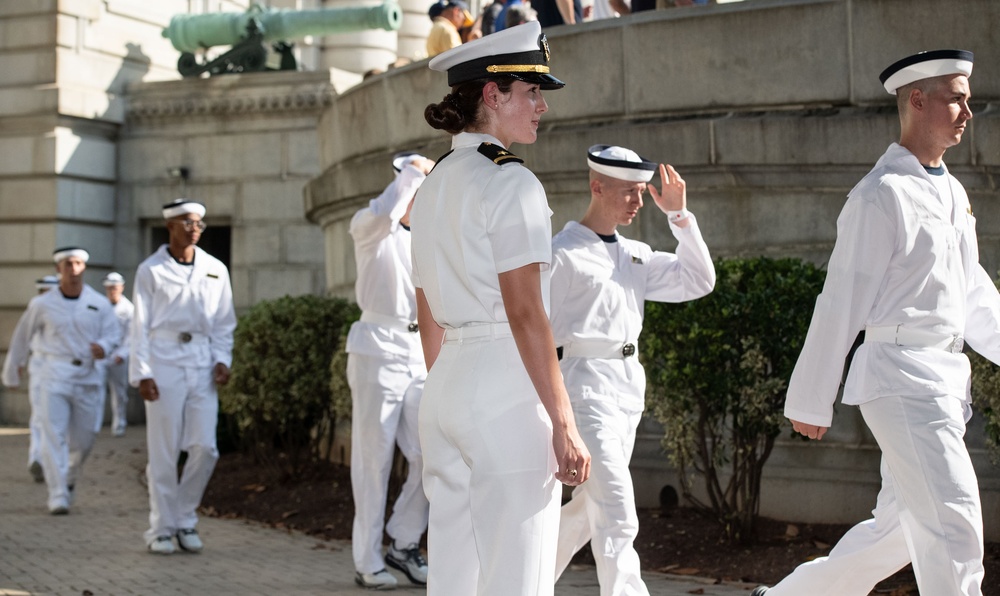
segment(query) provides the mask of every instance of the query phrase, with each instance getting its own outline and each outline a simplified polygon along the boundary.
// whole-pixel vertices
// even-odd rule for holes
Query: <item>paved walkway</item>
[[[343,541],[324,542],[301,534],[268,528],[237,520],[203,518],[198,526],[207,548],[202,554],[148,555],[141,536],[146,527],[148,508],[142,472],[146,459],[143,427],[130,427],[126,438],[113,438],[103,430],[77,484],[77,501],[68,516],[51,516],[45,506],[45,484],[35,484],[26,470],[27,430],[0,426],[0,596],[206,595],[210,596],[339,595],[371,594],[354,585],[350,543]],[[746,596],[752,586],[723,585],[650,573],[644,575],[652,596],[678,596],[694,594],[709,596]],[[556,586],[557,596],[596,595],[600,593],[593,567],[570,569]],[[396,594],[424,594],[424,590],[402,583]]]

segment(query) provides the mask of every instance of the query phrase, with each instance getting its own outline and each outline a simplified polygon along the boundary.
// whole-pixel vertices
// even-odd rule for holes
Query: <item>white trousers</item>
[[[983,576],[983,527],[978,482],[963,438],[968,417],[964,402],[956,397],[883,397],[859,406],[883,453],[881,469],[882,485],[872,519],[862,522],[848,531],[828,556],[802,565],[768,592],[768,596],[814,595],[819,596],[867,596],[877,583],[912,562],[920,594],[950,596],[980,596]]]
[[[573,409],[579,431],[592,457],[590,479],[574,489],[572,499],[562,507],[556,561],[556,579],[564,572],[574,554],[590,541],[596,564],[601,596],[648,596],[649,592],[641,578],[639,557],[634,547],[634,541],[639,530],[633,486],[629,466],[641,412],[625,412],[612,400],[590,399],[574,399]]]
[[[128,397],[128,360],[126,359],[120,364],[115,364],[109,360],[102,360],[105,373],[108,396],[111,402],[112,420],[111,425],[113,431],[118,432],[124,431],[127,425],[126,412]]]
[[[347,377],[352,393],[351,479],[355,510],[352,535],[352,548],[356,571],[363,573],[373,573],[385,568],[382,553],[383,528],[399,546],[418,544],[428,522],[428,502],[423,490],[422,479],[423,460],[418,439],[418,409],[426,375],[424,364],[409,364],[395,360],[355,354],[348,354]],[[408,463],[408,475],[388,521],[384,524],[388,482],[393,461],[394,449],[397,444]]]
[[[216,444],[216,430],[218,415],[218,398],[211,367],[179,367],[153,362],[151,369],[160,394],[158,401],[145,401],[148,459],[147,474],[150,508],[150,528],[143,534],[148,545],[161,536],[170,536],[182,529],[194,528],[199,520],[196,511],[219,456]],[[180,451],[188,453],[179,479],[177,468]]]
[[[39,397],[41,390],[39,386],[40,375],[38,366],[35,359],[29,359],[28,370],[28,394],[30,410],[29,421],[29,437],[28,466],[35,462],[42,463],[41,448],[43,441],[43,433],[40,414]]]
[[[42,434],[41,459],[48,491],[48,509],[71,506],[72,497],[69,488],[75,485],[82,465],[90,453],[96,437],[95,420],[100,419],[100,386],[69,383],[47,378],[46,374],[39,374],[38,389],[39,422]]]
[[[550,421],[526,373],[512,337],[445,343],[428,377],[419,415],[420,441],[424,457],[424,486],[431,505],[428,534],[429,574],[427,592],[429,596],[551,596],[554,591],[555,550],[559,519],[558,483],[553,475],[556,469]]]

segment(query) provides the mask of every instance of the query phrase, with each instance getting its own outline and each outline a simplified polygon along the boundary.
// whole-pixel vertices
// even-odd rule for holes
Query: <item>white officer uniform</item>
[[[174,259],[164,245],[141,263],[136,273],[133,291],[134,314],[130,338],[129,381],[136,388],[142,379],[154,379],[160,394],[158,401],[145,401],[148,456],[147,474],[150,502],[150,527],[144,534],[147,544],[180,531],[194,528],[198,520],[196,512],[219,455],[216,446],[218,399],[212,371],[216,363],[231,366],[233,338],[236,322],[229,272],[223,263],[196,246],[194,263],[183,264]],[[204,207],[196,202],[165,205],[164,216],[166,220],[187,213],[204,213]],[[181,478],[176,474],[180,450],[188,453]]]
[[[133,303],[123,294],[112,308],[121,326],[124,339],[120,345],[98,365],[104,369],[105,377],[111,400],[112,420],[112,433],[115,437],[124,435],[127,424],[126,415],[126,409],[128,398],[128,364],[129,346],[128,337],[134,310]],[[124,285],[124,278],[118,273],[114,272],[107,275],[102,282],[104,286]],[[123,362],[115,364],[119,357]]]
[[[846,356],[856,335],[864,328],[867,337],[854,356],[843,394],[843,403],[858,406],[882,451],[882,484],[873,518],[852,528],[827,556],[803,565],[766,593],[770,596],[799,594],[864,595],[878,582],[912,561],[921,594],[979,595],[983,572],[983,527],[977,479],[963,437],[970,414],[970,366],[962,351],[962,340],[989,359],[1000,364],[1000,295],[979,261],[974,217],[964,187],[942,166],[940,172],[927,171],[910,151],[894,143],[850,194],[838,222],[838,237],[831,258],[824,290],[818,298],[809,331],[789,385],[784,414],[791,419],[828,428]],[[914,68],[888,69],[881,78],[889,91],[925,77],[956,73],[971,74],[971,58],[946,52],[946,60],[924,61],[918,57]]]
[[[491,135],[463,132],[453,136],[452,149],[426,178],[412,211],[414,284],[423,291],[435,322],[445,329],[443,346],[428,375],[419,415],[420,441],[424,457],[424,488],[430,502],[428,595],[433,596],[527,596],[553,594],[559,495],[550,419],[525,369],[512,336],[499,287],[499,274],[535,263],[542,264],[542,295],[548,312],[548,266],[551,260],[551,215],[543,188],[535,176]],[[434,57],[430,68],[447,71],[451,85],[487,76],[486,67],[497,64],[522,78],[521,65],[531,64],[547,74],[548,48],[536,21],[484,37]],[[560,88],[563,83],[545,73],[542,88]]]
[[[362,311],[361,319],[352,325],[345,345],[348,353],[347,374],[352,393],[352,432],[351,473],[355,510],[352,545],[355,567],[360,574],[372,574],[385,568],[382,555],[383,528],[401,546],[417,546],[427,526],[428,504],[422,485],[422,460],[417,431],[417,414],[426,373],[423,354],[416,325],[415,293],[411,276],[410,231],[399,223],[426,175],[409,162],[422,156],[412,155],[397,157],[400,169],[383,193],[354,215],[348,229],[354,240],[357,269],[356,296]],[[396,443],[408,462],[408,475],[388,523],[384,522],[387,488]]]
[[[603,596],[644,595],[649,593],[640,576],[639,559],[633,545],[639,527],[629,466],[637,426],[644,408],[645,376],[637,357],[637,341],[642,328],[644,301],[679,302],[700,298],[714,289],[715,269],[693,214],[688,227],[669,226],[678,243],[676,254],[652,250],[647,244],[620,236],[604,239],[591,229],[571,220],[553,240],[551,324],[555,341],[562,351],[561,368],[581,435],[592,456],[590,480],[574,489],[573,498],[562,507],[556,569],[557,578],[565,569],[574,554],[590,540]],[[603,165],[589,160],[591,167],[614,178],[648,183],[657,165],[619,147],[592,146],[587,157],[604,156]],[[625,163],[615,166],[610,155],[622,156]]]
[[[90,348],[91,343],[99,344],[107,355],[121,342],[121,332],[108,299],[85,284],[78,298],[67,298],[57,289],[35,296],[15,329],[3,370],[3,384],[15,388],[20,382],[18,367],[27,360],[30,348],[33,365],[32,373],[37,392],[35,405],[38,409],[37,419],[42,431],[40,456],[48,489],[48,509],[54,513],[66,513],[72,504],[73,490],[81,468],[91,449],[96,435],[96,421],[100,416],[101,373],[97,370]],[[53,257],[56,263],[72,256],[88,261],[89,255],[80,248],[58,249]]]

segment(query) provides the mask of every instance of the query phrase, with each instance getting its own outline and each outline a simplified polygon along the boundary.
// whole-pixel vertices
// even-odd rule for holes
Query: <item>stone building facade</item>
[[[301,71],[264,73],[181,80],[176,68],[179,54],[160,33],[175,14],[246,11],[249,0],[28,0],[0,3],[0,280],[0,357],[4,353],[15,323],[34,292],[33,280],[52,272],[51,253],[56,246],[82,245],[92,253],[85,281],[98,288],[105,273],[116,269],[125,276],[129,293],[136,265],[165,239],[159,206],[182,195],[208,204],[208,228],[201,245],[231,265],[237,309],[287,294],[324,293],[325,284],[322,229],[304,219],[302,187],[320,172],[317,123],[336,93],[361,81],[363,72],[395,62],[401,49],[419,59],[429,22],[425,11],[431,0],[402,0],[404,26],[399,32],[369,31],[295,40]],[[26,422],[28,408],[25,392],[0,389],[0,422]],[[275,9],[308,9],[381,4],[381,0],[273,0],[264,3]],[[223,46],[206,51],[209,58],[229,49]]]

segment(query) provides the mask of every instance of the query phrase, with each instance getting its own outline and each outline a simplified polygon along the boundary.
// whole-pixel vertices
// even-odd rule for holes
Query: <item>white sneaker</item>
[[[148,551],[153,554],[167,555],[175,553],[173,542],[170,536],[158,536],[153,542],[148,545]]]
[[[204,546],[200,538],[196,529],[190,528],[192,529],[182,529],[177,532],[176,536],[179,547],[186,551],[196,553],[200,552]]]
[[[386,563],[390,566],[404,573],[411,582],[418,585],[426,585],[428,570],[427,563],[420,550],[417,544],[412,544],[402,550],[396,549],[393,541],[389,547],[385,559]]]
[[[378,590],[392,590],[396,588],[398,584],[397,579],[384,569],[371,573],[365,573],[357,572],[355,579],[356,583],[361,586],[369,589]]]
[[[125,436],[125,427],[123,426],[121,427],[115,427],[112,431],[112,436],[115,437],[121,437]]]

